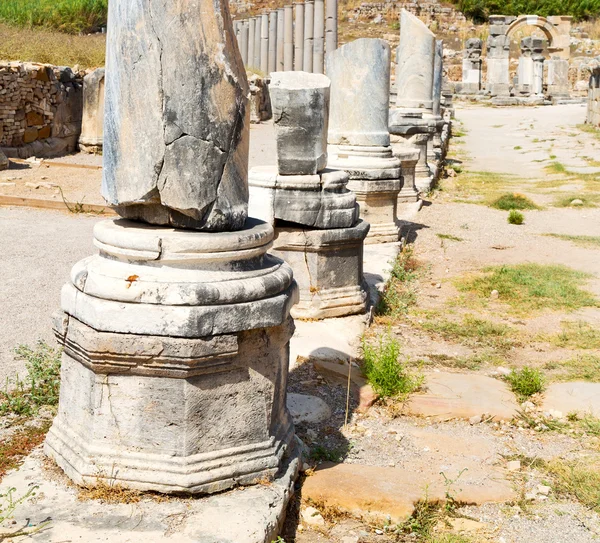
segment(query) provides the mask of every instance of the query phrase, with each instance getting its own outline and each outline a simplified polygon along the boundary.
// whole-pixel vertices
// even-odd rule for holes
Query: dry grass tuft
[[[87,485],[79,489],[78,497],[79,501],[97,500],[104,503],[113,504],[122,503],[126,504],[137,503],[141,500],[143,493],[138,491],[127,489],[118,484],[108,483],[103,479],[98,478],[95,485]]]

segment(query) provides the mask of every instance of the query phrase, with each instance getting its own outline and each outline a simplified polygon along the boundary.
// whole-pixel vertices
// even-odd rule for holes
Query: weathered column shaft
[[[326,55],[338,48],[338,0],[326,0]]]
[[[510,38],[506,35],[510,24],[514,17],[496,16],[490,16],[489,36],[487,42],[487,78],[486,89],[493,95],[508,95],[510,86],[509,75],[509,66]]]
[[[294,64],[294,40],[293,33],[294,29],[293,20],[293,9],[292,5],[286,5],[284,8],[284,58],[283,67],[284,71],[292,71]]]
[[[269,12],[269,42],[268,49],[269,53],[268,60],[268,74],[277,70],[277,10]]]
[[[255,46],[255,18],[249,18],[248,21],[248,48],[246,66],[251,67],[249,66],[254,66]]]
[[[261,43],[261,16],[255,17],[254,51],[254,54],[252,62],[252,66],[256,69],[260,69]]]
[[[262,14],[260,17],[261,24],[260,45],[260,62],[259,66],[262,73],[266,75],[269,70],[268,62],[269,52],[269,14]]]
[[[303,70],[307,72],[313,72],[313,50],[314,42],[313,44],[314,30],[314,4],[313,0],[308,0],[305,2],[304,25],[304,42],[303,65]]]
[[[241,50],[242,60],[245,66],[249,65],[248,64],[249,36],[249,24],[247,20],[241,22]]]
[[[304,63],[304,3],[295,3],[294,44],[294,70],[299,71],[304,71],[303,61]]]
[[[324,37],[325,25],[324,0],[314,0],[314,27],[313,36],[314,40],[313,51],[313,62],[312,71],[315,73],[324,73]]]
[[[443,40],[436,40],[434,66],[432,95],[433,107],[433,115],[437,116],[441,116],[441,101],[443,77]]]
[[[284,36],[285,32],[285,17],[284,8],[277,9],[277,25],[276,66],[276,71],[284,71],[284,46],[285,40]]]

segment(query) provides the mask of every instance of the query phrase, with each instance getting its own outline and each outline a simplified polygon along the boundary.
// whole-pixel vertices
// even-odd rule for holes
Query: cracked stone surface
[[[242,61],[233,39],[232,25],[227,3],[201,0],[199,5],[161,0],[151,0],[147,2],[118,0],[110,3],[108,45],[107,52],[103,196],[124,217],[156,224],[215,231],[240,229],[246,220],[248,195],[247,182],[249,130],[248,85]]]

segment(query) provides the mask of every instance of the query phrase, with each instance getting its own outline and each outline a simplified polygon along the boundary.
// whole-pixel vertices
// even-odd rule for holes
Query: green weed
[[[525,196],[517,193],[508,193],[501,196],[492,202],[490,206],[498,209],[507,211],[515,209],[518,210],[534,210],[539,208],[535,203]]]
[[[544,369],[552,372],[552,376],[554,380],[567,381],[581,380],[585,381],[596,382],[600,382],[600,357],[586,353],[564,361],[557,362],[557,361],[545,363]]]
[[[576,498],[581,504],[600,513],[600,462],[598,458],[584,458],[576,460],[571,460],[555,459],[546,464],[546,470],[553,478],[554,482],[553,486],[555,491],[560,494]]]
[[[511,209],[507,218],[507,220],[509,224],[518,225],[522,225],[524,221],[524,216],[521,212],[514,209]]]
[[[439,239],[444,240],[459,242],[465,241],[464,240],[464,239],[453,235],[447,234],[443,234],[437,233],[436,235]]]
[[[552,237],[567,241],[571,241],[577,245],[584,247],[595,248],[600,248],[600,236],[574,235],[557,234],[553,233],[546,234],[542,234],[545,236]]]
[[[388,316],[395,318],[404,315],[408,312],[409,308],[416,304],[417,298],[416,282],[418,277],[418,272],[419,264],[414,257],[412,248],[408,246],[401,251],[394,263],[390,276],[379,301],[377,309],[377,314]]]
[[[555,346],[578,349],[600,349],[600,331],[584,321],[579,321],[575,322],[569,321],[562,322],[563,331],[551,339]]]
[[[563,174],[567,172],[567,170],[565,166],[561,163],[555,161],[545,167],[545,170],[550,173],[555,174]]]
[[[423,376],[409,373],[403,364],[399,361],[400,349],[398,341],[389,335],[379,337],[378,343],[372,345],[363,340],[362,348],[363,360],[362,369],[365,376],[377,394],[384,398],[400,396],[406,396],[419,389],[423,383]]]
[[[518,370],[513,369],[506,379],[514,393],[522,399],[526,399],[534,394],[541,392],[544,389],[545,379],[541,371],[535,368],[525,367]]]

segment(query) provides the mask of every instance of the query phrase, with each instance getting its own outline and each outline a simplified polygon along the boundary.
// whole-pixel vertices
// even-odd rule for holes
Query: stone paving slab
[[[302,490],[302,497],[313,501],[318,506],[326,506],[335,507],[350,514],[377,521],[385,521],[389,515],[395,524],[407,519],[413,513],[415,504],[420,500],[427,498],[429,502],[444,501],[446,489],[443,478],[437,468],[426,463],[416,464],[411,463],[410,469],[352,464],[337,464],[325,463],[312,475],[306,478]],[[475,457],[470,460],[464,459],[463,463],[446,468],[447,477],[456,478],[460,469],[467,468],[450,490],[454,498],[465,504],[501,503],[514,499],[516,494],[510,483],[498,469],[482,467],[480,460]]]
[[[481,375],[440,372],[426,374],[425,379],[426,392],[422,394],[416,394],[410,397],[405,409],[406,414],[416,415],[441,419],[460,418],[468,419],[474,416],[486,414],[497,420],[510,420],[516,413],[518,406],[514,395],[510,392],[505,383],[493,378]]]
[[[7,475],[0,486],[0,494],[12,487],[16,488],[15,496],[23,496],[32,485],[38,486],[35,497],[20,505],[14,513],[15,524],[0,525],[0,533],[26,526],[37,526],[49,519],[48,526],[28,537],[27,541],[50,543],[64,543],[68,541],[124,543],[171,541],[182,543],[271,543],[276,537],[283,520],[298,468],[298,459],[285,466],[282,474],[273,484],[263,484],[198,499],[180,499],[174,498],[159,500],[144,496],[138,503],[124,504],[112,504],[97,500],[79,501],[77,491],[56,468],[48,470],[43,467],[44,457],[41,449],[36,449],[18,470]]]
[[[576,412],[580,415],[589,414],[596,417],[600,417],[600,383],[595,383],[576,381],[578,382],[555,383],[550,385],[544,394],[543,409],[559,411],[565,415],[572,412]]]

